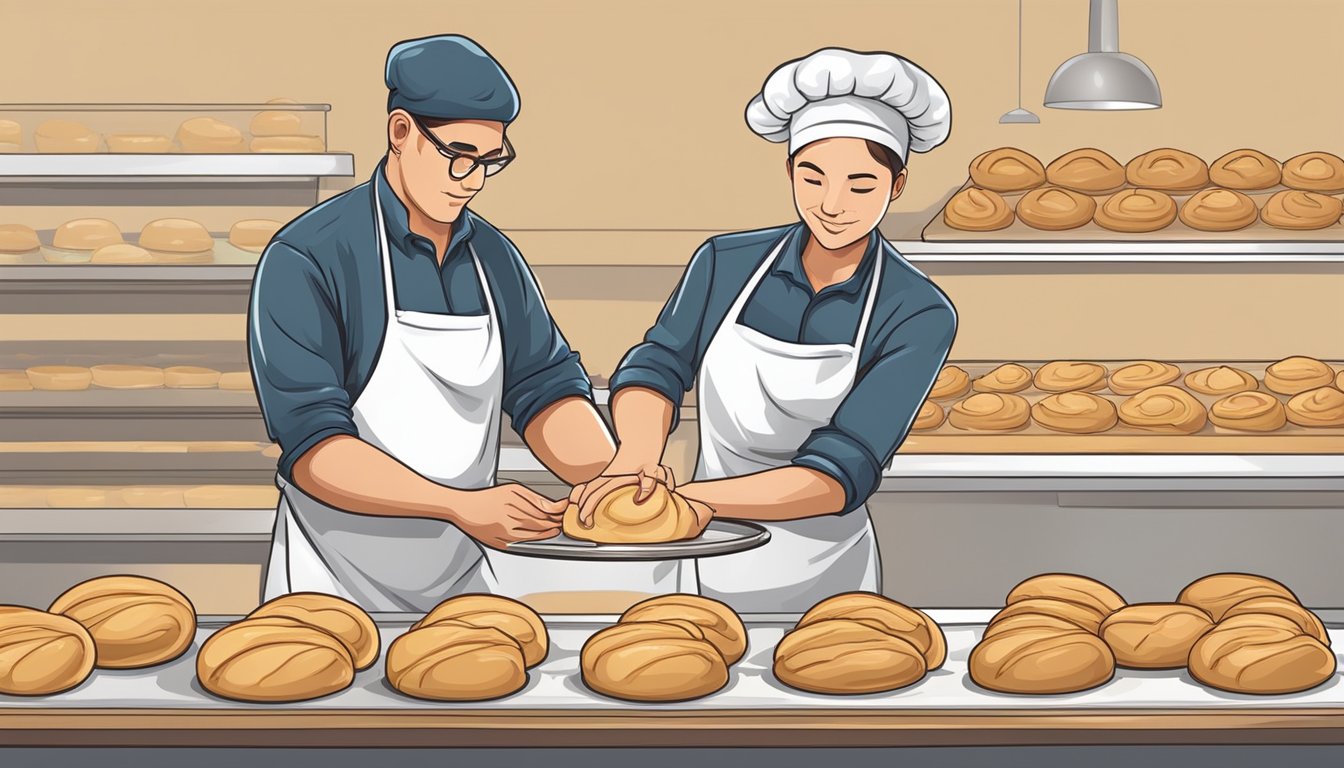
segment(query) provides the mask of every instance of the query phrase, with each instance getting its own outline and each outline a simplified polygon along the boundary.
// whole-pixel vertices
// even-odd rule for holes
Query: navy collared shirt
[[[502,408],[520,435],[538,413],[564,396],[591,397],[591,385],[576,352],[572,351],[549,315],[534,277],[512,241],[467,208],[456,221],[442,267],[437,263],[433,242],[410,231],[407,211],[388,185],[381,162],[370,181],[310,209],[280,230],[262,254],[252,285],[248,330],[250,362],[268,433],[283,448],[278,467],[281,476],[290,481],[293,462],[316,443],[336,434],[358,435],[351,408],[370,378],[380,352],[388,314],[374,220],[373,184],[377,184],[388,235],[389,252],[397,309],[439,314],[478,315],[487,312],[483,289],[471,257],[473,247],[488,282],[501,329],[504,364]],[[434,435],[434,423],[423,427]]]

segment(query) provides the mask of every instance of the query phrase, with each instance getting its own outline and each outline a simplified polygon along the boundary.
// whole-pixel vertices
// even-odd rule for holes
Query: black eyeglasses
[[[434,146],[439,153],[450,160],[449,173],[454,180],[461,181],[466,179],[479,167],[484,168],[485,176],[491,176],[502,170],[516,158],[516,153],[505,135],[502,145],[507,154],[498,157],[486,158],[465,154],[449,147],[433,134],[420,118],[412,115],[411,119],[420,131]]]

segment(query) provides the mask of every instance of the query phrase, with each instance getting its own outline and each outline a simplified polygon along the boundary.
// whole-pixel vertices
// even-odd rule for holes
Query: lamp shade
[[[1044,100],[1045,107],[1068,109],[1116,110],[1150,109],[1162,107],[1161,92],[1155,76],[1146,64],[1134,56],[1120,52],[1088,52],[1074,56],[1061,64],[1049,81]]]

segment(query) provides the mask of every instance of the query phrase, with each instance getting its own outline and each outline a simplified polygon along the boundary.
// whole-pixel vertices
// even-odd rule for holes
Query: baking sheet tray
[[[765,544],[771,538],[767,530],[753,523],[712,520],[700,537],[694,539],[652,544],[602,544],[574,539],[562,534],[544,540],[513,543],[507,546],[508,553],[554,559],[610,561],[660,561],[674,559],[707,557],[742,552]]]
[[[827,696],[796,691],[779,683],[770,672],[774,647],[798,616],[747,616],[750,643],[745,658],[732,668],[727,687],[700,700],[670,704],[633,704],[603,697],[586,689],[579,676],[579,649],[592,633],[615,622],[616,616],[545,617],[552,645],[546,662],[531,671],[526,687],[515,695],[488,702],[454,703],[431,702],[403,697],[385,682],[382,659],[358,674],[351,688],[319,700],[285,705],[249,704],[218,699],[200,689],[194,677],[194,655],[201,642],[226,621],[203,619],[193,648],[173,662],[151,670],[97,671],[79,688],[50,697],[0,697],[0,710],[48,707],[77,708],[275,709],[314,711],[357,709],[388,710],[470,709],[506,712],[526,709],[593,710],[629,709],[694,711],[728,709],[888,708],[892,709],[1149,708],[1210,708],[1215,709],[1336,707],[1344,705],[1344,673],[1339,672],[1324,684],[1308,692],[1281,696],[1257,696],[1227,693],[1203,687],[1181,671],[1118,670],[1114,679],[1102,687],[1077,694],[1034,696],[999,694],[980,689],[967,677],[967,658],[983,632],[983,623],[956,624],[947,620],[947,613],[932,609],[928,614],[943,627],[949,649],[946,664],[915,685],[890,693],[852,696]],[[379,615],[378,619],[384,651],[419,615]],[[1336,627],[1329,632],[1337,654],[1344,632]],[[994,612],[985,610],[977,621],[987,620]]]

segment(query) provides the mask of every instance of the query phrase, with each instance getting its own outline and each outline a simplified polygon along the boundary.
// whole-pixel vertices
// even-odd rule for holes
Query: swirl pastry
[[[1057,361],[1046,364],[1037,370],[1034,379],[1035,388],[1048,392],[1085,391],[1094,391],[1104,388],[1108,371],[1105,367],[1097,363]]]
[[[1034,188],[1044,184],[1046,177],[1045,169],[1037,158],[1016,148],[1004,147],[985,152],[975,158],[969,168],[970,176],[975,185],[996,192],[1015,192]]]
[[[970,187],[955,194],[944,207],[944,221],[949,227],[967,231],[991,231],[1005,228],[1012,224],[1014,217],[1013,211],[998,193],[975,187]]]
[[[1028,423],[1030,416],[1030,407],[1027,400],[1017,395],[994,393],[978,393],[952,406],[949,421],[956,428],[966,430],[993,431],[1009,431],[1021,428]]]
[[[1293,157],[1284,162],[1282,183],[1291,188],[1330,194],[1344,192],[1344,160],[1332,154],[1324,152],[1310,152]]]
[[[1153,361],[1141,361],[1116,369],[1109,377],[1109,388],[1118,395],[1132,395],[1148,388],[1173,382],[1180,378],[1180,369],[1174,365]]]
[[[1030,370],[1018,364],[1010,363],[999,366],[985,375],[978,378],[972,383],[972,388],[977,392],[1016,393],[1028,388],[1032,382],[1032,374]]]
[[[1287,419],[1295,425],[1307,427],[1344,427],[1344,391],[1328,386],[1307,391],[1294,396],[1287,402]]]
[[[958,397],[966,393],[970,387],[970,378],[968,373],[959,367],[952,365],[946,365],[940,371],[930,392],[929,397],[935,399],[945,399]]]
[[[1191,395],[1178,387],[1162,385],[1147,389],[1129,398],[1118,407],[1119,419],[1127,425],[1147,431],[1166,434],[1192,434],[1203,428],[1208,418],[1204,406]]]
[[[1186,375],[1184,382],[1186,387],[1202,394],[1214,396],[1221,396],[1258,388],[1258,380],[1251,374],[1242,370],[1226,366],[1218,366],[1198,370]]]
[[[1086,194],[1106,194],[1120,189],[1125,183],[1125,169],[1110,155],[1098,149],[1082,148],[1067,153],[1057,158],[1046,167],[1046,180],[1051,184]]]
[[[1060,231],[1076,228],[1091,221],[1097,206],[1093,198],[1074,191],[1058,187],[1042,187],[1028,192],[1017,202],[1016,215],[1024,223],[1036,229],[1051,231]]]
[[[1267,367],[1264,379],[1266,387],[1273,392],[1286,395],[1295,395],[1316,388],[1330,385],[1335,377],[1335,373],[1331,367],[1320,360],[1303,356],[1294,356],[1272,363]]]
[[[571,503],[564,514],[562,528],[565,535],[571,538],[602,543],[657,543],[690,539],[701,535],[704,525],[690,504],[682,495],[667,489],[665,485],[657,484],[651,496],[641,503],[636,503],[634,498],[638,490],[637,486],[626,486],[616,489],[600,500],[590,526],[585,526],[579,519],[579,506]]]
[[[1277,160],[1254,149],[1238,149],[1224,155],[1211,164],[1209,172],[1210,181],[1217,186],[1239,190],[1255,190],[1266,189],[1279,184],[1283,173]]]
[[[1265,223],[1280,229],[1305,230],[1322,229],[1338,223],[1344,211],[1344,206],[1338,198],[1318,193],[1298,190],[1284,190],[1273,195],[1265,204],[1261,212],[1261,218]]]
[[[1255,222],[1258,215],[1257,209],[1251,198],[1238,191],[1219,188],[1213,188],[1201,191],[1190,197],[1180,208],[1179,216],[1182,222],[1191,227],[1203,231],[1231,231],[1241,229]]]
[[[1048,396],[1032,406],[1031,414],[1036,423],[1054,431],[1076,434],[1092,434],[1106,431],[1116,425],[1118,417],[1115,405],[1105,398],[1086,392],[1065,392]]]
[[[1097,209],[1094,219],[1098,225],[1112,231],[1131,233],[1149,232],[1163,229],[1174,221],[1177,215],[1177,206],[1174,200],[1164,192],[1146,189],[1129,189],[1120,191],[1106,199]]]
[[[941,406],[926,400],[921,406],[912,425],[913,431],[926,431],[935,429],[942,425],[945,419],[945,411]]]
[[[1126,166],[1126,180],[1133,186],[1167,191],[1186,192],[1200,189],[1209,183],[1209,169],[1202,159],[1189,153],[1169,148],[1159,148],[1133,158]]]
[[[1215,402],[1210,409],[1209,418],[1216,426],[1234,430],[1258,432],[1269,432],[1277,430],[1286,424],[1286,415],[1284,407],[1277,397],[1260,391],[1246,391],[1230,395]]]

